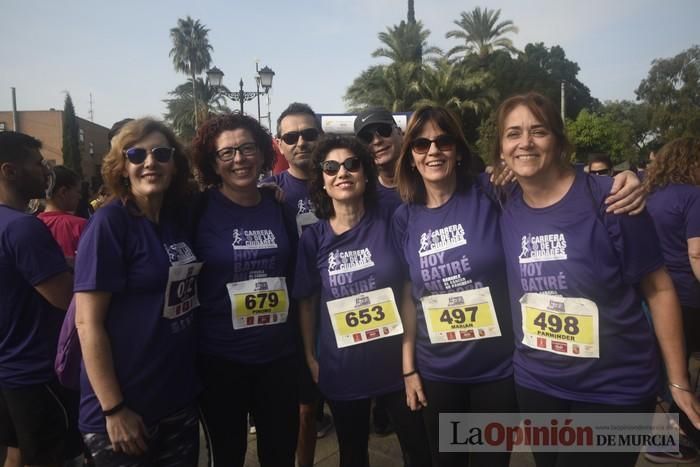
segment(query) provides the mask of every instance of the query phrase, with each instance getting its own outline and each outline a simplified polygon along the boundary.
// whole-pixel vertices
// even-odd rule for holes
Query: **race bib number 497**
[[[378,339],[403,334],[403,329],[392,289],[388,287],[386,288],[359,294],[327,302],[328,310],[335,335],[338,348],[361,344]]]

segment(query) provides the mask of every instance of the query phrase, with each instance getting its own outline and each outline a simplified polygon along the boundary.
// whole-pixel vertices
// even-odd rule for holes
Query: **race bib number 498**
[[[335,335],[338,348],[361,344],[381,338],[403,334],[403,329],[392,289],[386,288],[359,294],[327,302],[328,310]]]
[[[590,358],[599,358],[598,307],[592,300],[580,298],[561,297],[543,294],[527,293],[520,300],[521,305],[523,336],[523,344],[534,349],[573,357]]]

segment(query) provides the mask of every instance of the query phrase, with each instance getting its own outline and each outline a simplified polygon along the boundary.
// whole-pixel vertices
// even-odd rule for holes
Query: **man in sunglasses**
[[[30,199],[43,198],[48,183],[49,171],[40,152],[41,143],[32,137],[18,132],[0,132],[0,297],[0,373],[0,445],[8,447],[6,465],[62,465],[70,439],[75,438],[74,450],[70,455],[77,455],[79,450],[77,429],[73,428],[73,437],[67,426],[64,391],[56,382],[53,366],[60,327],[71,298],[73,281],[63,254],[47,227],[39,220],[25,212]]]
[[[322,132],[316,115],[309,105],[295,102],[289,105],[280,115],[277,121],[277,143],[289,166],[288,169],[263,181],[274,183],[283,190],[285,198],[285,209],[290,218],[295,218],[299,237],[304,228],[317,222],[309,197],[307,182],[311,176],[313,169],[311,154]],[[329,418],[324,416],[320,393],[312,379],[306,363],[302,360],[299,393],[300,406],[299,411],[300,421],[297,451],[297,460],[300,467],[313,465],[317,432],[321,438],[330,429],[331,423]]]
[[[596,153],[588,155],[588,173],[592,175],[609,176],[613,176],[613,166],[612,162],[610,158],[607,154],[601,153]]]
[[[357,116],[354,122],[354,132],[356,137],[368,145],[376,163],[378,171],[377,198],[379,206],[392,212],[402,203],[395,187],[394,176],[395,166],[400,154],[401,147],[403,140],[403,135],[390,112],[384,108],[377,107],[364,110]]]

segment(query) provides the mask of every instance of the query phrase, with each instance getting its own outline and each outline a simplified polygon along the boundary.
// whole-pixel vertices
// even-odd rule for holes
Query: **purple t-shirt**
[[[127,406],[142,416],[148,426],[193,402],[199,389],[195,370],[196,336],[193,322],[194,314],[191,310],[172,319],[163,316],[170,267],[179,264],[188,264],[195,261],[183,228],[161,215],[160,223],[156,225],[143,216],[132,214],[120,201],[113,201],[95,212],[81,238],[75,265],[75,292],[99,291],[112,293],[105,324],[110,341],[115,372]],[[99,403],[90,384],[83,365],[81,372],[81,395],[79,428],[83,432],[105,432],[105,424]]]
[[[700,284],[693,273],[689,260],[687,240],[691,238],[700,237],[700,187],[690,185],[674,184],[655,190],[649,197],[647,201],[647,208],[653,219],[660,240],[666,266],[671,276],[682,306],[700,308]]]
[[[245,207],[235,204],[216,189],[212,189],[204,194],[208,199],[197,228],[195,247],[196,254],[205,264],[200,275],[199,297],[201,305],[198,316],[199,336],[199,351],[204,354],[221,357],[241,363],[252,364],[269,362],[294,353],[297,348],[298,323],[295,316],[295,304],[291,303],[286,323],[233,329],[232,306],[226,284],[264,277],[285,277],[288,291],[292,291],[293,267],[297,244],[296,232],[291,220],[287,219],[282,206],[269,190],[262,190],[262,200],[257,206]],[[258,247],[239,247],[238,242],[245,243],[250,238]]]
[[[45,225],[35,217],[0,204],[0,388],[17,388],[29,385],[45,383],[55,378],[53,370],[57,341],[64,313],[50,304],[33,288],[58,274],[69,270],[60,248]]]
[[[378,207],[386,212],[391,217],[396,210],[402,203],[400,196],[396,188],[389,188],[382,185],[377,179],[377,185],[376,194]]]
[[[641,308],[642,298],[636,288],[643,277],[663,266],[663,260],[651,219],[647,213],[635,216],[606,214],[603,202],[613,183],[610,177],[596,177],[578,173],[569,192],[558,202],[549,207],[537,209],[529,207],[523,200],[521,190],[515,190],[506,204],[501,220],[501,229],[507,266],[516,344],[514,367],[517,384],[559,398],[585,402],[628,405],[647,401],[659,388],[660,365],[655,336]],[[586,298],[596,303],[599,313],[599,358],[581,358],[532,349],[522,343],[523,336],[520,297],[527,293],[549,293],[567,297]]]
[[[271,182],[276,184],[284,191],[284,205],[286,214],[289,219],[293,219],[297,225],[302,225],[304,229],[313,223],[317,220],[313,214],[314,210],[309,195],[308,181],[296,178],[287,171],[285,171],[262,180],[265,183]],[[298,233],[302,229],[297,229]]]
[[[422,377],[432,380],[454,383],[478,383],[501,379],[512,375],[513,336],[503,253],[500,239],[498,206],[485,193],[481,180],[477,180],[464,191],[455,192],[448,202],[436,209],[414,204],[400,205],[393,218],[393,234],[410,274],[412,293],[417,312],[416,365]],[[425,296],[473,289],[489,286],[502,336],[471,341],[431,344],[420,299]],[[428,241],[433,235],[447,239],[440,248]],[[436,253],[426,253],[435,247]],[[440,235],[444,232],[456,235]]]
[[[302,299],[320,293],[320,307],[318,325],[318,337],[319,385],[322,393],[331,400],[349,400],[362,399],[402,389],[401,336],[393,336],[338,349],[327,305],[328,301],[382,288],[392,287],[398,307],[404,275],[399,258],[388,235],[389,221],[377,211],[373,210],[367,212],[356,226],[338,236],[332,230],[328,220],[322,220],[305,230],[300,240],[296,276],[305,279],[297,281],[294,291],[295,298]],[[337,272],[344,258],[357,258],[352,272]],[[329,266],[329,257],[337,258]]]

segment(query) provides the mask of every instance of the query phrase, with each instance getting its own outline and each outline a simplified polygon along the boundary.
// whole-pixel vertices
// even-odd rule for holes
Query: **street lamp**
[[[252,92],[244,91],[242,77],[239,82],[239,90],[233,92],[222,90],[223,71],[215,67],[212,68],[206,72],[208,80],[212,87],[217,88],[217,92],[227,97],[232,100],[240,102],[240,112],[243,113],[244,107],[244,102],[257,98],[258,102],[258,121],[260,121],[260,95],[267,94],[272,86],[272,80],[275,74],[273,70],[266,66],[259,70],[256,62],[256,71],[258,74],[256,77],[256,91]],[[260,91],[261,85],[264,91]],[[269,110],[267,118],[269,119]],[[268,107],[269,105],[269,97],[268,99]]]

